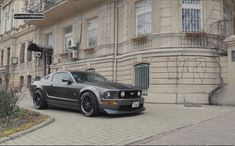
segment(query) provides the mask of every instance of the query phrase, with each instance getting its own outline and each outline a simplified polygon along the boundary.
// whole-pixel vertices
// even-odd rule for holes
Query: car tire
[[[43,96],[42,92],[40,90],[36,90],[33,95],[33,103],[35,108],[38,109],[46,109],[48,106],[46,102],[44,97]]]
[[[93,93],[89,92],[86,92],[82,94],[80,102],[80,106],[81,112],[82,112],[84,116],[89,117],[93,117],[98,115],[99,113],[99,109],[97,99],[95,95]]]

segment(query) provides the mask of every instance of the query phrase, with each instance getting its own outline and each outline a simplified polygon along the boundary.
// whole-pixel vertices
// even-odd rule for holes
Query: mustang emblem
[[[134,93],[132,92],[129,94],[134,95]]]

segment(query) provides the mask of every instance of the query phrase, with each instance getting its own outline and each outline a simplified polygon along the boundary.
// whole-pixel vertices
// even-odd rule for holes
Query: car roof
[[[61,73],[65,72],[70,73],[76,73],[74,72],[79,73],[91,73],[88,71],[78,71],[75,70],[71,71],[57,71],[50,74]]]

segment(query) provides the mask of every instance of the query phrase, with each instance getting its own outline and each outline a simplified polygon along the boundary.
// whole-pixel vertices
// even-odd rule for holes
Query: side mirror
[[[77,82],[81,82],[83,81],[79,78],[77,78],[76,80]]]
[[[69,84],[74,83],[70,80],[62,79],[62,82],[67,82],[67,84]]]

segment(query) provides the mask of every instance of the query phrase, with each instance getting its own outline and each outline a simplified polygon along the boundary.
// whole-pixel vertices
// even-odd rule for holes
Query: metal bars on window
[[[136,20],[136,36],[148,34],[152,32],[152,0],[140,0],[135,3]]]
[[[224,8],[223,6],[224,21],[220,22],[217,23],[224,23],[222,24],[216,24],[219,25],[223,26],[223,29],[225,29],[221,32],[224,32],[224,36],[227,37],[231,35],[235,34],[235,20],[233,16],[233,10],[226,1],[223,1]]]
[[[142,89],[144,95],[145,94],[146,96],[147,92],[147,91],[149,87],[149,64],[139,64],[134,66],[135,78],[135,86],[138,88]]]
[[[202,24],[202,15],[201,0],[182,0],[182,28],[183,32],[201,32]]]
[[[64,48],[67,49],[68,49],[71,44],[72,46],[71,42],[72,44],[71,40],[72,42],[72,25],[65,27],[64,30]]]
[[[88,20],[88,29],[87,34],[88,44],[88,48],[95,48],[97,45],[97,30],[98,26],[97,22],[97,18],[93,18],[93,19]]]

